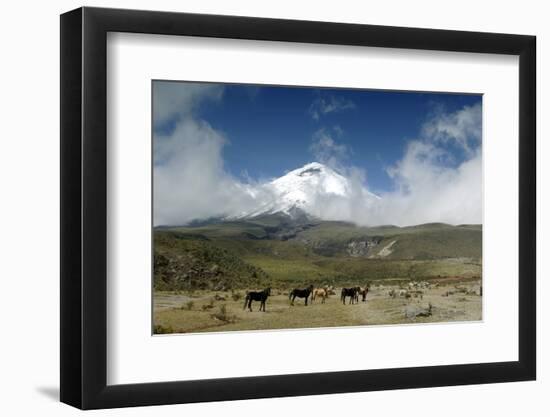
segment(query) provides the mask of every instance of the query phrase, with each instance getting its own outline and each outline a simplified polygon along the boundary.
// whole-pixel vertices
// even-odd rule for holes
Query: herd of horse
[[[306,307],[310,298],[312,303],[317,299],[321,299],[321,303],[324,304],[326,299],[331,295],[336,294],[333,286],[327,286],[316,288],[312,285],[311,285],[306,288],[296,288],[289,292],[289,297],[290,305],[294,305],[295,298],[303,298]],[[349,297],[349,304],[354,304],[359,303],[359,298],[361,295],[361,301],[366,303],[366,298],[369,291],[369,286],[360,287],[356,287],[342,288],[340,296],[340,300],[345,306],[347,297]],[[260,306],[259,311],[265,311],[266,302],[271,293],[271,288],[267,288],[261,291],[253,291],[247,292],[243,309],[248,308],[252,312],[252,301],[260,301]]]

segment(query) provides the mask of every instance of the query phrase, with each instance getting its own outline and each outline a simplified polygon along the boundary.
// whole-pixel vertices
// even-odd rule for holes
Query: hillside
[[[172,230],[187,236],[194,236],[211,240],[234,240],[238,241],[255,240],[278,240],[298,243],[311,249],[314,253],[325,256],[357,256],[373,258],[407,259],[476,258],[481,258],[482,230],[481,225],[465,225],[455,226],[437,223],[406,227],[389,226],[371,227],[358,227],[351,223],[331,221],[293,221],[284,216],[274,215],[258,217],[248,220],[217,222],[191,227],[178,227],[162,230]]]
[[[244,220],[208,222],[192,226],[155,229],[155,289],[201,288],[239,288],[272,283],[276,285],[300,284],[306,282],[345,282],[360,279],[407,279],[454,276],[481,276],[482,229],[480,225],[466,225],[454,226],[436,223],[401,228],[396,226],[358,227],[350,223],[321,221],[275,214]]]
[[[154,232],[154,289],[159,290],[192,289],[213,289],[222,290],[237,287],[255,285],[267,278],[267,275],[261,268],[248,264],[229,251],[211,244],[203,238],[192,235],[187,235],[169,232]]]

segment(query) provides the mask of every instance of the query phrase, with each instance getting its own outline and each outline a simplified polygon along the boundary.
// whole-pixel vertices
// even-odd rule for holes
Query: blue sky
[[[389,191],[395,186],[387,170],[401,159],[409,142],[419,137],[427,120],[440,114],[451,114],[465,107],[481,103],[481,95],[401,92],[386,91],[245,85],[231,84],[207,84],[180,82],[155,82],[154,87],[163,84],[173,90],[202,87],[217,91],[211,99],[196,99],[192,107],[193,117],[207,123],[226,138],[222,152],[224,169],[235,177],[261,180],[280,176],[286,172],[318,159],[314,144],[322,136],[327,137],[340,147],[340,158],[342,163],[363,169],[366,173],[368,188],[375,192]],[[154,132],[161,137],[172,133],[181,115],[179,110],[174,108],[173,116],[155,120]],[[447,153],[446,163],[457,166],[468,157],[463,148],[451,140],[444,145]]]
[[[185,224],[193,219],[237,215],[278,197],[270,186],[270,180],[313,161],[323,163],[339,172],[348,181],[350,192],[345,198],[324,194],[322,189],[316,190],[314,209],[319,218],[346,220],[365,225],[382,224],[408,225],[439,221],[453,224],[482,223],[482,99],[481,95],[396,92],[384,91],[157,81],[153,81],[153,93],[154,224]],[[367,207],[362,195],[374,191],[380,198],[376,205]]]

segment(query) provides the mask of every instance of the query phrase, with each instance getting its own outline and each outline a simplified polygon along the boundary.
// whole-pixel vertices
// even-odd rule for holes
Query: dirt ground
[[[296,299],[294,307],[290,305],[287,291],[274,289],[266,304],[266,312],[259,312],[260,302],[252,302],[252,312],[243,309],[245,291],[223,292],[198,292],[191,294],[164,292],[157,292],[154,296],[154,333],[180,333],[213,332],[241,330],[285,329],[300,328],[337,327],[359,325],[370,325],[467,321],[478,321],[482,319],[482,300],[479,282],[444,282],[444,281],[426,288],[411,288],[407,286],[385,285],[373,285],[368,293],[367,301],[343,305],[340,300],[340,288],[335,289],[336,294],[329,297],[324,304],[317,300],[305,307],[303,299]],[[395,294],[390,296],[392,289]]]

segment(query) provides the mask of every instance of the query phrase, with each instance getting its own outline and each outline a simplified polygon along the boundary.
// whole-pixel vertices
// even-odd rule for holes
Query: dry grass
[[[223,331],[307,328],[365,325],[467,321],[482,320],[482,298],[478,295],[452,292],[455,283],[441,284],[438,288],[424,290],[422,298],[389,297],[388,292],[392,289],[398,289],[398,286],[374,286],[369,293],[366,302],[353,305],[342,305],[337,294],[327,298],[325,305],[318,302],[305,306],[302,299],[296,299],[295,306],[290,306],[288,298],[284,290],[272,290],[272,296],[268,299],[265,312],[259,312],[260,303],[255,301],[252,305],[253,311],[243,310],[243,299],[235,300],[229,292],[225,294],[225,301],[216,301],[213,297],[215,293],[204,291],[196,293],[193,298],[196,306],[209,305],[206,309],[183,309],[176,307],[190,301],[190,297],[182,294],[166,293],[155,293],[154,326],[164,331],[168,329],[175,333],[185,333]],[[430,315],[411,315],[410,311],[427,309],[432,306]],[[470,289],[479,288],[479,283],[468,282],[462,285]],[[449,296],[441,296],[449,292]]]

